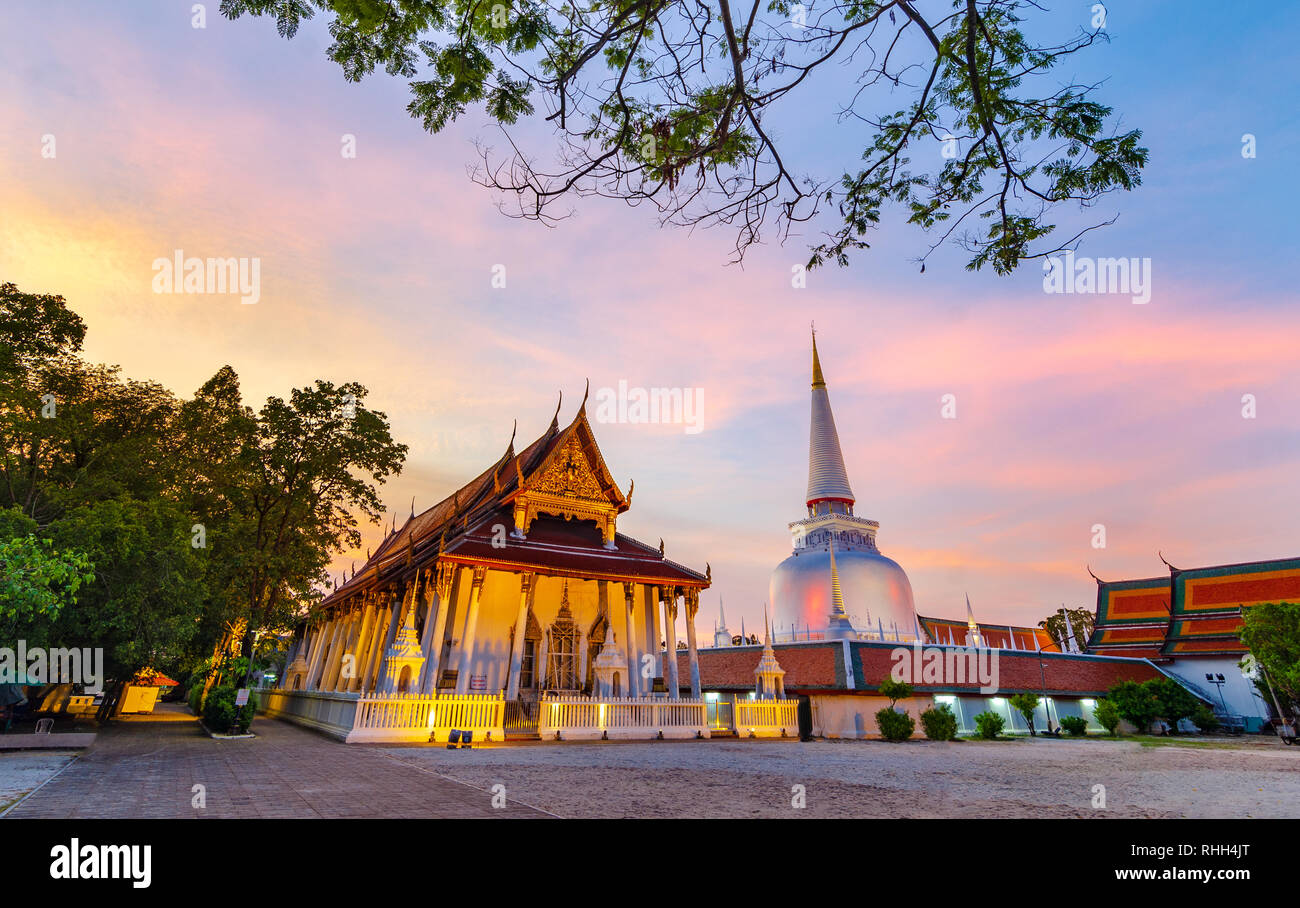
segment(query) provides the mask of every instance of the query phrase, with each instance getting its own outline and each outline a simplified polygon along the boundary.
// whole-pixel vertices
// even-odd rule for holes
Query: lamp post
[[[1214,675],[1206,672],[1205,677],[1207,681],[1215,685],[1218,690],[1225,717],[1228,713],[1226,706],[1226,702],[1223,697],[1222,688],[1225,682],[1225,677],[1221,674]]]

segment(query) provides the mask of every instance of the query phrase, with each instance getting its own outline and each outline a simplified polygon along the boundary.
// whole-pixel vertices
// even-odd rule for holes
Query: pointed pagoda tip
[[[1090,565],[1086,566],[1088,572],[1096,582],[1098,586],[1102,585],[1104,581],[1103,581],[1091,570]]]
[[[812,352],[813,356],[812,373],[812,389],[826,388],[824,377],[821,368],[817,349],[815,335],[815,326],[812,330]]]
[[[514,444],[517,434],[517,418],[513,420],[512,433],[507,449],[506,458],[513,456],[514,452]]]
[[[585,407],[589,396],[590,386],[589,376],[586,380],[586,384],[582,401],[580,407],[580,412],[585,412]]]
[[[415,496],[413,496],[411,501],[410,518],[413,519],[415,515],[415,507],[414,509],[415,501]]]

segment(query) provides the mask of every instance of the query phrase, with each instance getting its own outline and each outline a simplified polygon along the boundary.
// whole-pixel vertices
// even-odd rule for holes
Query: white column
[[[374,666],[372,690],[379,691],[383,689],[385,672],[384,656],[394,639],[400,621],[402,601],[394,592],[386,592],[381,594],[383,604],[387,607],[389,619],[387,623],[387,629],[381,644],[377,650]]]
[[[334,692],[345,691],[352,686],[352,679],[343,675],[343,662],[348,656],[352,656],[352,671],[356,672],[356,650],[361,640],[361,625],[365,620],[365,610],[359,608],[352,611],[347,623],[347,633],[343,638],[343,644],[338,653],[338,674],[334,680]]]
[[[506,696],[506,700],[514,700],[518,698],[527,623],[528,603],[534,577],[533,573],[526,572],[520,574],[521,583],[518,608],[515,625]]]
[[[469,693],[470,673],[472,669],[476,629],[482,587],[487,570],[486,566],[479,565],[474,567],[469,607],[463,637],[457,676],[457,694]]]
[[[322,673],[317,687],[324,692],[332,690],[335,678],[335,664],[341,644],[342,636],[346,631],[347,621],[346,616],[339,614],[336,618],[330,644],[325,654],[322,669]]]
[[[326,625],[322,624],[311,630],[309,643],[305,653],[308,669],[301,683],[301,689],[306,690],[310,688],[315,669],[323,643]]]
[[[634,618],[634,600],[635,584],[626,581],[623,585],[625,597],[625,613],[626,617],[624,645],[626,649],[628,664],[628,677],[626,687],[626,697],[636,697],[641,695],[641,684]]]
[[[676,699],[680,697],[680,689],[678,671],[676,641],[677,591],[674,587],[666,586],[663,590],[664,623],[666,634],[665,659],[665,681],[670,698]]]
[[[346,689],[355,692],[359,692],[366,671],[367,663],[375,628],[376,620],[373,605],[367,604],[362,607],[361,628],[354,653],[353,677],[349,681]]]
[[[447,623],[454,604],[457,587],[455,581],[459,573],[459,567],[449,562],[439,562],[435,572],[437,613],[433,623],[433,629],[425,651],[426,659],[422,676],[422,691],[427,694],[435,693],[441,667],[441,657]]]
[[[696,641],[695,618],[698,611],[699,597],[699,591],[695,589],[689,589],[685,594],[687,624],[686,622],[689,659],[691,694],[692,698],[698,700],[701,696],[701,682]]]

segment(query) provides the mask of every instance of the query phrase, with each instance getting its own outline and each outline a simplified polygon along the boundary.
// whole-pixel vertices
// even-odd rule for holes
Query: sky
[[[225,363],[235,367],[250,405],[319,379],[362,382],[410,451],[404,472],[381,489],[391,517],[430,506],[501,456],[516,418],[522,444],[544,432],[562,392],[561,424],[571,420],[586,385],[701,389],[701,428],[598,421],[595,434],[616,480],[637,493],[619,528],[714,576],[699,619],[703,632],[723,599],[731,626],[760,624],[771,571],[791,550],[787,523],[805,514],[812,321],[860,516],[880,521],[879,547],[908,571],[921,615],[963,617],[967,593],[981,621],[1031,624],[1061,606],[1094,607],[1094,580],[1162,575],[1158,552],[1180,568],[1300,555],[1300,310],[1295,277],[1296,148],[1300,146],[1299,5],[1253,4],[1249,16],[1214,2],[1110,3],[1107,42],[1067,63],[1061,79],[1104,80],[1099,93],[1152,152],[1140,189],[1105,201],[1087,216],[1119,219],[1087,238],[1079,255],[1150,259],[1152,297],[1047,294],[1036,263],[1009,277],[966,271],[961,250],[941,249],[921,274],[915,260],[932,241],[894,213],[848,269],[820,269],[793,288],[790,267],[805,260],[810,235],[751,249],[742,267],[729,263],[732,233],[661,228],[650,212],[605,199],[575,200],[573,216],[552,228],[504,217],[491,194],[468,179],[477,141],[501,142],[479,110],[434,137],[406,114],[406,83],[381,73],[353,85],[323,55],[329,38],[318,20],[285,42],[267,19],[224,20],[213,1],[198,29],[189,3],[9,3],[0,8],[0,278],[30,292],[61,293],[89,325],[84,355],[188,396]],[[858,160],[864,133],[831,118],[848,82],[833,72],[772,122],[796,170],[830,178]],[[186,255],[259,258],[262,295],[252,306],[229,294],[154,294],[152,262],[180,248]],[[1053,3],[1042,28],[1060,37],[1088,24],[1092,3]],[[335,571],[363,558],[384,531],[369,525],[361,549],[336,558]],[[355,136],[356,157],[341,155],[342,136]],[[1255,136],[1255,157],[1242,156],[1244,135]],[[493,288],[494,266],[504,266],[505,288]]]

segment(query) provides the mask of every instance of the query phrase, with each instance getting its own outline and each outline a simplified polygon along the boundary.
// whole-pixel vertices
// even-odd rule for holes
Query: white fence
[[[452,729],[474,732],[474,741],[503,740],[504,700],[500,695],[450,695],[396,694],[363,697],[356,694],[308,691],[259,690],[258,695],[265,714],[316,729],[346,742],[411,742],[446,741]]]
[[[398,694],[363,696],[353,693],[305,691],[259,690],[257,694],[263,713],[315,729],[349,743],[368,742],[447,742],[450,730],[471,731],[475,742],[504,740],[507,706],[501,694]],[[541,740],[710,738],[708,704],[705,700],[654,698],[599,699],[581,696],[544,696],[523,715],[512,716],[512,722],[522,728],[532,725],[531,715],[536,714],[536,731]],[[733,726],[739,737],[780,737],[797,735],[797,700],[736,700]]]
[[[738,699],[735,706],[735,732],[742,737],[784,737],[798,734],[797,700],[752,700]]]
[[[579,696],[553,697],[545,696],[539,702],[538,733],[543,740],[611,739],[680,738],[710,737],[705,701],[655,698],[598,699]]]

